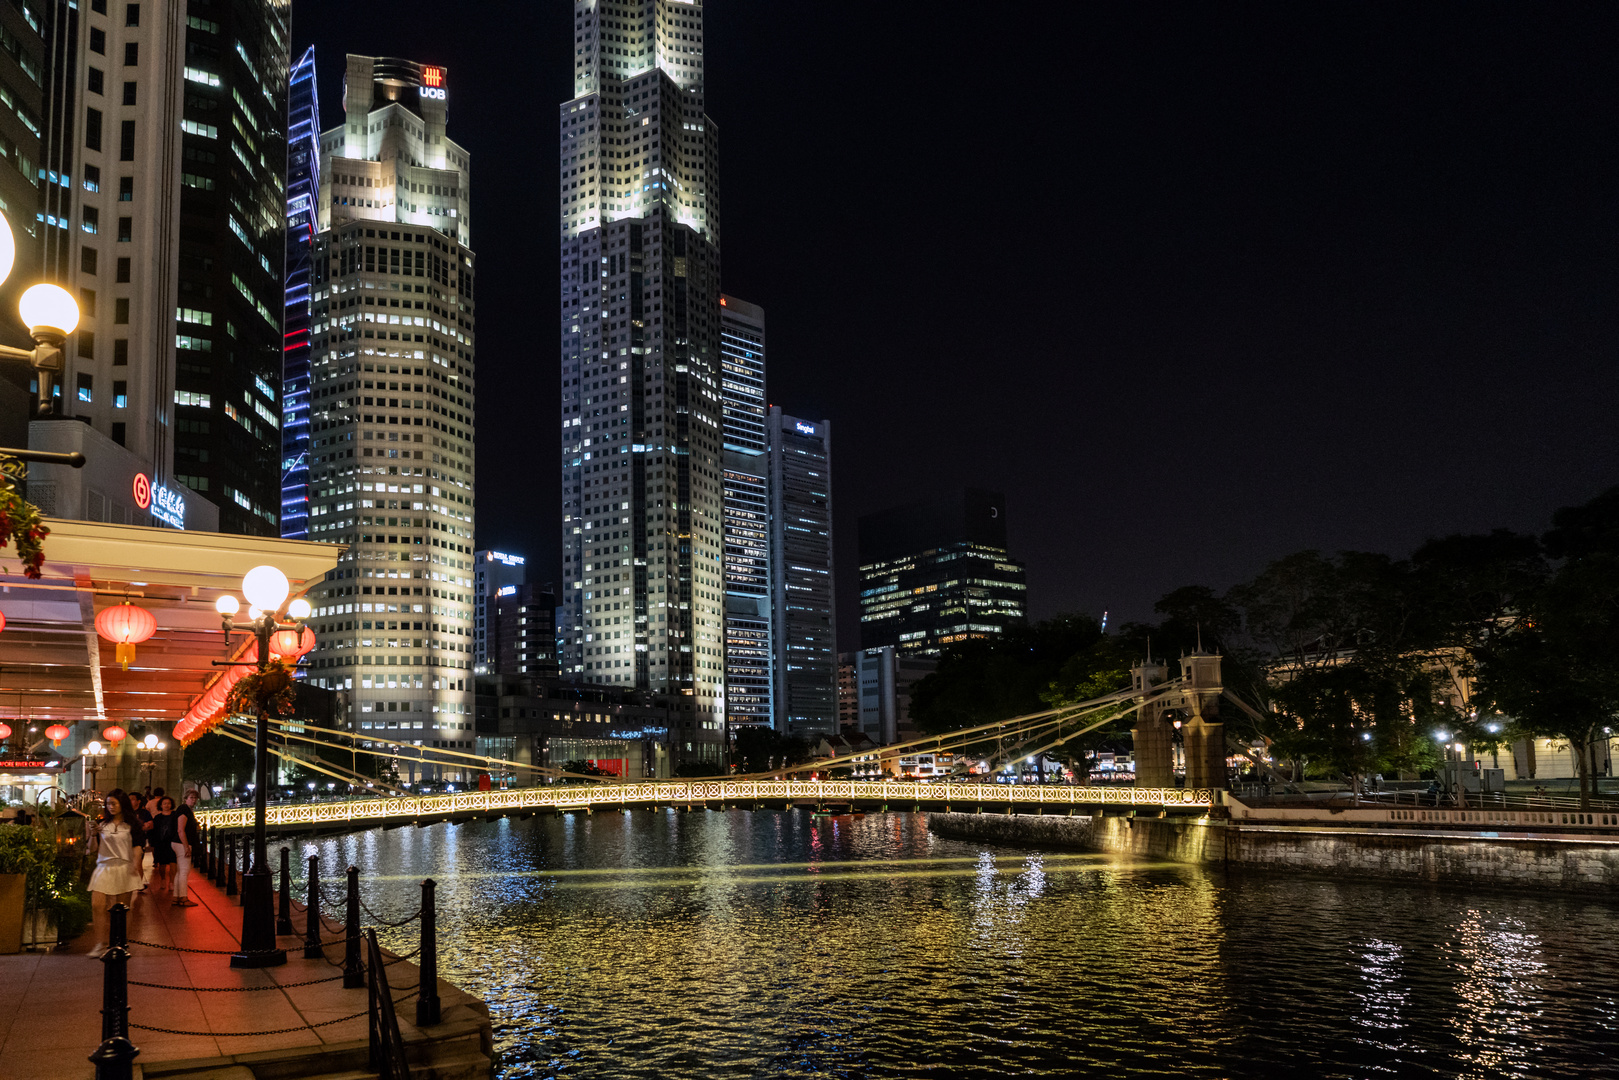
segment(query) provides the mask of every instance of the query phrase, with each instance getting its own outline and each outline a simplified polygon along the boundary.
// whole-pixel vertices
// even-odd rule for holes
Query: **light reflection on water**
[[[1153,1076],[1510,1077],[1619,1075],[1603,1058],[1617,1013],[1619,961],[1612,905],[1587,899],[1460,893],[1359,882],[1246,875],[1071,852],[1028,852],[939,839],[913,814],[812,820],[805,812],[587,814],[371,832],[305,843],[331,884],[350,861],[361,868],[365,901],[385,919],[414,911],[421,877],[438,881],[442,975],[489,1001],[506,1080],[535,1077],[958,1076]],[[414,927],[383,935],[402,952],[414,947]]]

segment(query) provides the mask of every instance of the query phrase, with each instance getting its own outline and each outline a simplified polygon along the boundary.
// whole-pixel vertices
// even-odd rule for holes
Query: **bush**
[[[29,826],[0,825],[0,874],[26,874],[26,905],[31,910],[48,912],[58,923],[60,940],[71,940],[89,925],[91,914],[89,895],[81,889],[76,865],[70,860],[60,860],[56,844],[50,836]]]

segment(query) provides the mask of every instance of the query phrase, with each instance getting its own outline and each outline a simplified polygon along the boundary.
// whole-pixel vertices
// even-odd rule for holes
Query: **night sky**
[[[1161,593],[1191,582],[1226,588],[1295,549],[1406,551],[1430,536],[1502,526],[1540,531],[1553,511],[1619,482],[1616,222],[1619,6],[1593,4],[797,4],[712,0],[707,4],[707,109],[719,129],[724,289],[768,309],[770,400],[796,416],[833,421],[841,647],[854,648],[857,515],[961,484],[1006,492],[1013,554],[1028,563],[1032,616],[1074,611],[1144,619]],[[295,4],[295,50],[316,44],[326,125],[338,123],[344,52],[400,56],[449,67],[450,133],[473,154],[473,246],[478,255],[478,544],[528,554],[537,580],[559,580],[556,104],[572,96],[572,4],[561,1],[342,5]]]

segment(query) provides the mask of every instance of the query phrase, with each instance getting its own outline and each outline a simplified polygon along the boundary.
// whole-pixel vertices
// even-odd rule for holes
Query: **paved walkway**
[[[179,952],[132,944],[128,980],[159,985],[129,987],[131,1039],[142,1050],[135,1064],[149,1068],[160,1062],[229,1059],[275,1051],[313,1052],[367,1041],[367,990],[343,988],[341,978],[308,986],[289,985],[341,975],[340,969],[322,960],[302,960],[302,938],[282,937],[279,942],[290,953],[286,966],[267,969],[232,969],[227,955]],[[0,1078],[7,1080],[70,1080],[94,1076],[87,1057],[100,1043],[103,965],[87,955],[105,933],[105,916],[98,911],[95,927],[69,946],[53,952],[0,956]],[[200,874],[192,875],[192,908],[176,908],[166,893],[137,895],[128,919],[129,940],[228,953],[238,947],[241,915],[237,897],[228,898]],[[417,985],[420,970],[409,961],[388,966],[389,979],[396,1001]],[[396,1006],[406,1043],[421,1037],[410,1023],[416,1012],[413,995]],[[440,990],[446,1009],[473,1001],[441,979]],[[217,987],[263,987],[254,992],[206,992]],[[326,950],[334,964],[343,958],[340,941]],[[360,1017],[313,1028],[306,1026],[356,1014]],[[302,925],[303,914],[295,910],[294,925]],[[328,931],[323,938],[339,938],[341,931]],[[295,1029],[275,1034],[238,1034]],[[188,1035],[141,1029],[162,1028]]]

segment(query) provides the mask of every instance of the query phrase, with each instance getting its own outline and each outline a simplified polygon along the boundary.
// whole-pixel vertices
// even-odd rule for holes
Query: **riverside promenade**
[[[340,966],[343,957],[342,928],[330,922],[323,936],[328,959],[303,959],[303,937],[281,936],[289,960],[284,966],[264,969],[231,969],[228,954],[238,948],[241,914],[239,903],[197,872],[189,889],[196,907],[175,908],[166,894],[137,896],[128,917],[130,1038],[139,1049],[134,1076],[148,1080],[253,1080],[265,1077],[328,1077],[368,1074],[368,990],[343,988]],[[105,934],[105,916],[98,914],[95,926],[70,945],[53,951],[0,956],[0,1078],[11,1080],[90,1080],[95,1070],[88,1058],[100,1043],[104,964],[88,955]],[[406,1052],[423,1075],[440,1080],[488,1080],[493,1037],[485,1005],[440,979],[441,1023],[422,1030],[413,1025],[420,970],[411,960],[386,965]]]

